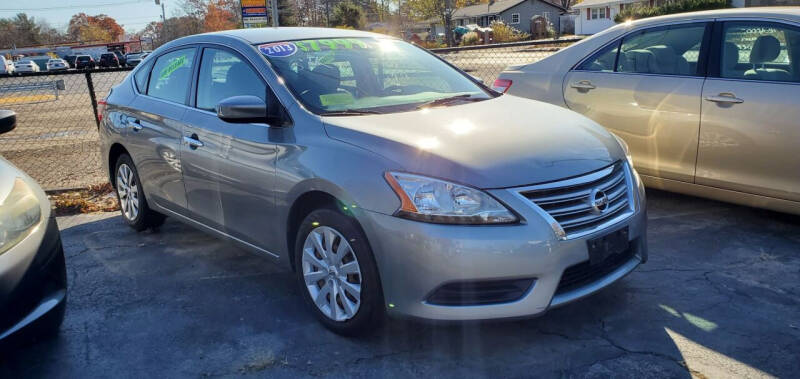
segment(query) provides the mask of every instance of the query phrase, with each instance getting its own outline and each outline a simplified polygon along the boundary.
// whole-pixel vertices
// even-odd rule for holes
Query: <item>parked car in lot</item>
[[[18,73],[33,72],[39,72],[40,68],[35,62],[29,59],[24,58],[14,63],[14,71]]]
[[[168,215],[293,267],[305,301],[325,326],[341,334],[365,331],[385,314],[448,320],[489,319],[534,315],[589,295],[626,275],[647,258],[645,192],[627,157],[624,144],[596,123],[571,111],[548,104],[496,93],[431,53],[400,40],[373,33],[316,28],[236,30],[185,37],[167,43],[133,71],[105,100],[100,130],[103,161],[120,200],[124,221],[137,230],[160,225]]]
[[[75,68],[78,69],[92,69],[96,68],[96,63],[94,59],[90,56],[88,55],[78,55],[76,58],[75,63],[76,61]]]
[[[126,56],[123,52],[118,50],[115,50],[110,53],[113,53],[116,57],[119,64],[119,67],[123,67],[125,66],[127,62],[126,60]]]
[[[39,56],[31,56],[24,58],[36,63],[39,67],[39,71],[48,71],[47,66],[47,64],[51,58],[51,57],[46,55],[43,55]]]
[[[101,55],[99,61],[99,67],[107,68],[116,67],[120,67],[120,63],[117,57],[114,53],[105,53]]]
[[[12,75],[14,72],[15,68],[14,63],[9,59],[4,58],[6,57],[0,56],[0,57],[0,75]]]
[[[76,68],[76,55],[67,55],[62,58],[68,63],[69,68]]]
[[[50,334],[56,332],[63,320],[66,302],[66,272],[64,255],[58,228],[47,197],[35,181],[0,156],[0,310],[0,346],[13,337],[20,336],[23,331]],[[0,110],[0,134],[14,129],[16,116],[13,112]]]
[[[64,60],[59,58],[55,58],[49,60],[46,65],[48,71],[64,71],[68,69],[69,67],[68,63]]]
[[[618,25],[533,64],[513,67],[500,75],[494,88],[516,95],[549,102],[582,113],[615,133],[628,143],[637,169],[648,186],[752,206],[800,214],[800,175],[800,155],[796,154],[800,139],[800,108],[796,105],[800,94],[800,9],[775,7],[708,11],[651,18]]]
[[[126,57],[126,65],[130,67],[134,67],[140,63],[148,54],[149,53],[131,53],[133,54],[128,54]]]

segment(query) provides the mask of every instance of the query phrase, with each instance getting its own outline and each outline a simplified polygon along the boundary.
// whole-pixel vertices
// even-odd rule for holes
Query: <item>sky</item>
[[[26,0],[20,1],[2,0],[0,4],[0,18],[9,18],[14,16],[18,13],[26,13],[38,20],[45,20],[53,27],[64,32],[72,15],[82,12],[88,15],[106,14],[115,19],[128,32],[134,32],[143,29],[149,22],[161,20],[161,7],[155,4],[154,0]],[[165,11],[168,18],[180,12],[179,0],[163,0],[165,4]]]

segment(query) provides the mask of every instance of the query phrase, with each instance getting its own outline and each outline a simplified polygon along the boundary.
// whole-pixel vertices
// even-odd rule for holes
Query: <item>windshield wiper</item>
[[[342,110],[330,111],[319,114],[325,116],[342,116],[363,115],[378,114],[382,114],[382,112],[372,110],[354,109],[344,109]]]
[[[446,105],[458,101],[477,101],[486,100],[483,98],[472,98],[472,94],[462,94],[458,95],[436,99],[421,104],[416,107],[416,109],[420,109],[437,106]]]

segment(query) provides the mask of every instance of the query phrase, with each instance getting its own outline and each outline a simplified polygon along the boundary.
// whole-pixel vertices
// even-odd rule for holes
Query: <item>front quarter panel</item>
[[[345,211],[360,220],[363,209],[384,214],[392,214],[399,208],[400,202],[384,178],[385,171],[400,169],[399,165],[381,156],[359,147],[329,138],[324,132],[321,121],[309,117],[294,128],[285,130],[286,135],[277,145],[276,205],[278,220],[288,220],[291,207],[302,195],[314,191],[326,193],[338,199]],[[276,253],[287,258],[289,250],[288,244],[283,244]],[[282,229],[280,235],[286,235],[288,222],[278,222]]]

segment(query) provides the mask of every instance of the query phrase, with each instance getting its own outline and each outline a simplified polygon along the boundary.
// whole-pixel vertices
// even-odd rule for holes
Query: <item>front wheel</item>
[[[329,329],[338,334],[349,335],[363,334],[372,330],[383,320],[383,298],[377,268],[368,242],[354,218],[345,215],[333,209],[318,209],[309,214],[302,223],[297,236],[295,246],[295,265],[297,277],[304,299],[320,321]]]
[[[122,215],[126,223],[132,228],[137,231],[141,231],[145,229],[158,227],[164,223],[165,216],[150,209],[147,202],[137,171],[130,156],[123,154],[117,160],[115,172],[115,185]]]

